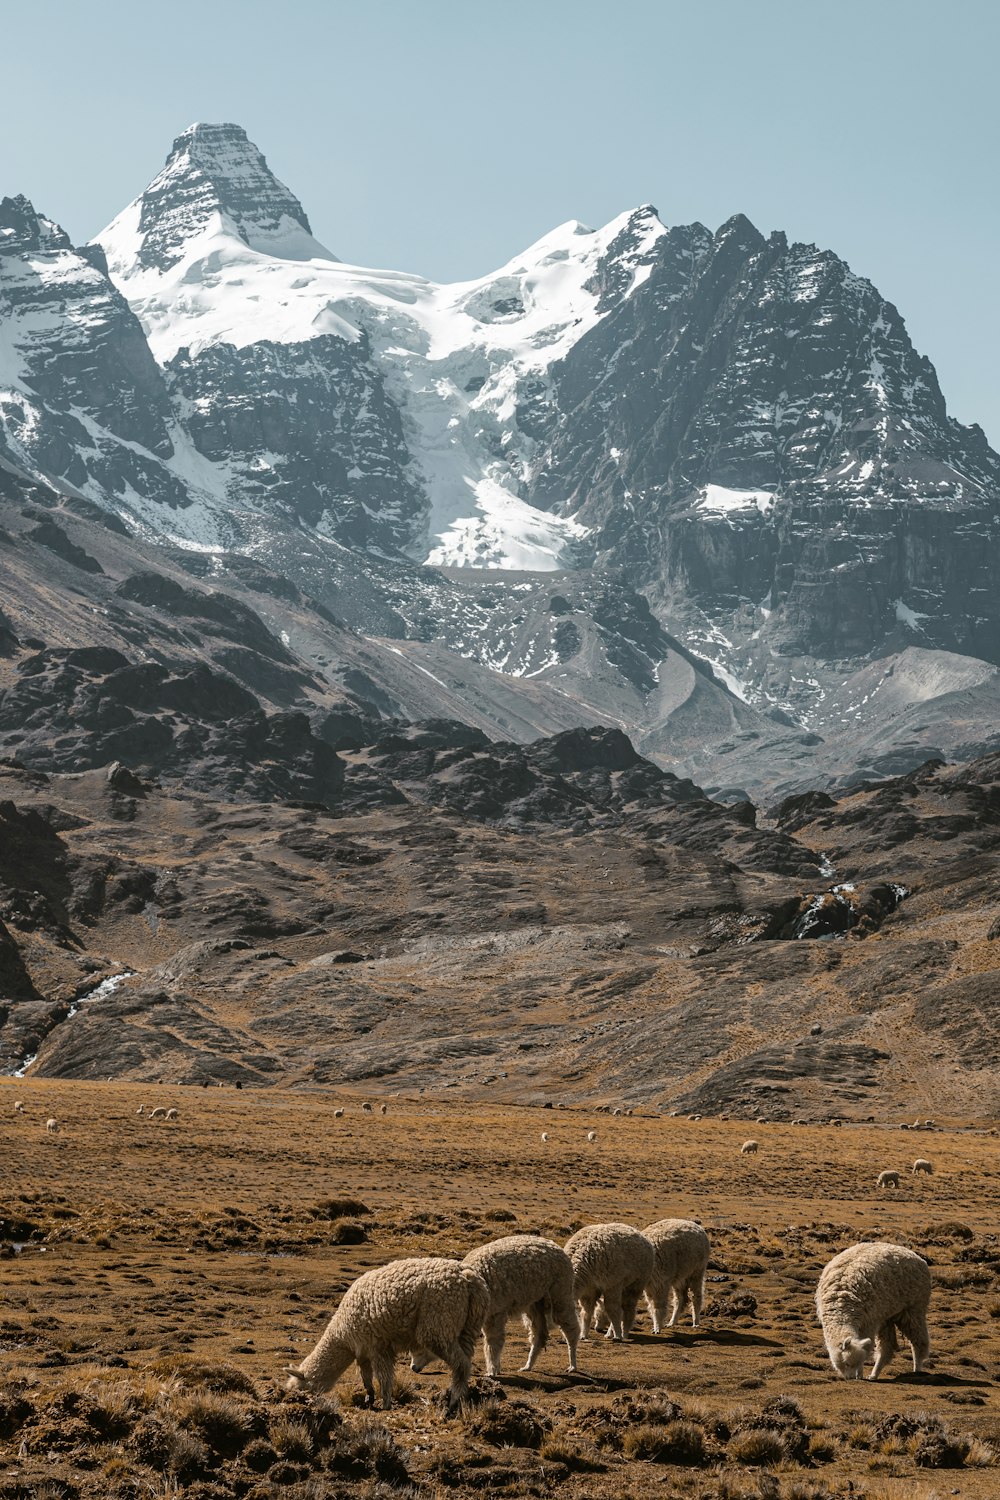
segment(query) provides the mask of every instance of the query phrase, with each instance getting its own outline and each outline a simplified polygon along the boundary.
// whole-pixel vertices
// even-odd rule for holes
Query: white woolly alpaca
[[[581,1339],[585,1339],[593,1323],[597,1305],[600,1300],[609,1325],[607,1337],[624,1341],[634,1321],[637,1304],[653,1270],[654,1250],[649,1241],[634,1227],[621,1223],[587,1225],[571,1237],[564,1247],[573,1265],[575,1297],[581,1312]]]
[[[704,1298],[704,1286],[710,1250],[709,1239],[704,1229],[696,1221],[681,1219],[664,1219],[649,1226],[642,1232],[653,1246],[655,1256],[652,1274],[646,1285],[646,1304],[651,1316],[654,1333],[659,1333],[664,1325],[668,1299],[671,1303],[670,1316],[666,1326],[673,1326],[680,1311],[686,1304],[690,1303],[693,1328],[698,1326]]]
[[[758,1143],[755,1139],[751,1139],[745,1141],[741,1147],[741,1154],[757,1154],[758,1150]]]
[[[58,1133],[59,1129],[59,1123],[53,1118],[49,1118],[46,1123],[46,1131],[50,1133]]]
[[[892,1170],[885,1170],[878,1175],[876,1182],[877,1188],[885,1188],[889,1187],[898,1188],[900,1183],[900,1172]]]
[[[437,1257],[399,1260],[363,1274],[349,1288],[315,1348],[298,1367],[290,1366],[287,1390],[328,1391],[351,1364],[357,1361],[368,1401],[374,1403],[376,1380],[384,1409],[391,1407],[395,1357],[402,1351],[423,1352],[443,1360],[453,1372],[446,1399],[450,1410],[460,1404],[467,1395],[473,1348],[489,1307],[489,1292],[481,1278],[461,1262]]]
[[[541,1132],[541,1138],[542,1142],[548,1142],[550,1138],[548,1132]]]
[[[179,1117],[179,1111],[175,1108],[170,1108],[166,1110],[164,1118],[169,1121],[176,1121]]]
[[[20,1113],[24,1113],[24,1105],[22,1101],[18,1100],[13,1104],[14,1112]]]
[[[167,1107],[159,1106],[150,1111],[148,1118],[151,1119],[165,1118],[167,1114]]]
[[[831,1363],[837,1373],[849,1379],[862,1379],[865,1361],[875,1352],[874,1364],[869,1378],[875,1380],[897,1350],[897,1331],[911,1343],[914,1372],[922,1370],[930,1353],[926,1314],[931,1290],[931,1276],[927,1263],[913,1251],[892,1243],[858,1243],[835,1256],[822,1271],[816,1296],[816,1305]]]
[[[333,1111],[333,1116],[338,1119],[343,1117],[345,1112],[343,1108],[338,1108]]]
[[[933,1173],[933,1167],[930,1160],[919,1158],[914,1161],[912,1168],[912,1173],[916,1174],[920,1173],[930,1175]]]
[[[136,1111],[136,1115],[140,1116],[144,1115],[144,1104],[140,1104]]]
[[[379,1111],[380,1115],[385,1116],[387,1113],[387,1106],[385,1103],[381,1103],[379,1107]]]
[[[592,1143],[597,1140],[597,1131],[592,1130],[587,1133],[587,1140]]]
[[[488,1375],[498,1376],[508,1318],[519,1314],[530,1333],[529,1351],[523,1371],[530,1371],[548,1339],[548,1317],[562,1330],[569,1350],[569,1372],[576,1371],[576,1352],[580,1331],[574,1292],[574,1268],[568,1255],[553,1241],[534,1235],[512,1235],[498,1239],[469,1253],[463,1262],[480,1276],[490,1292],[490,1302],[484,1323],[483,1344]]]
[[[369,1113],[373,1113],[373,1107],[371,1103],[366,1101],[367,1102],[363,1102],[361,1107],[363,1112]]]

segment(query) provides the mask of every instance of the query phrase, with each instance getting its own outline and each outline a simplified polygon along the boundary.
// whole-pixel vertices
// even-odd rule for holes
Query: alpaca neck
[[[302,1363],[300,1368],[311,1384],[329,1390],[355,1359],[354,1351],[339,1337],[331,1325],[323,1335],[313,1351]]]

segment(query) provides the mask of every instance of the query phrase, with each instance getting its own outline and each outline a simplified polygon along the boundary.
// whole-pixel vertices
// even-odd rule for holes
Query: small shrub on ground
[[[779,1433],[765,1428],[755,1428],[737,1431],[728,1444],[728,1455],[731,1460],[749,1466],[774,1466],[786,1458],[785,1443]]]
[[[495,1446],[509,1446],[539,1449],[551,1429],[551,1422],[534,1405],[524,1401],[499,1399],[488,1399],[466,1416],[465,1425],[469,1434]]]
[[[701,1427],[692,1422],[677,1420],[664,1425],[646,1424],[630,1430],[623,1436],[622,1451],[625,1457],[633,1459],[645,1459],[664,1464],[699,1467],[707,1461],[705,1435]]]

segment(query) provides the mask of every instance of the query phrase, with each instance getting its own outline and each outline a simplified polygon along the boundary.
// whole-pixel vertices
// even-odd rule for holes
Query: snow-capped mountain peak
[[[190,256],[193,241],[220,234],[233,236],[252,250],[291,261],[334,260],[334,256],[313,237],[307,215],[296,196],[271,172],[264,157],[239,125],[195,123],[176,138],[163,168],[146,189],[99,237],[115,279],[126,280],[152,269],[163,273]]]

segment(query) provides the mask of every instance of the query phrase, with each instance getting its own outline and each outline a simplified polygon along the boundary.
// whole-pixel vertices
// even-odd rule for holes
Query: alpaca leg
[[[580,1319],[580,1340],[583,1341],[587,1339],[593,1325],[597,1299],[596,1295],[585,1295],[579,1299]]]
[[[922,1309],[912,1309],[901,1314],[897,1321],[898,1329],[911,1344],[914,1373],[923,1371],[929,1357],[930,1345],[926,1316]]]
[[[670,1315],[667,1324],[668,1328],[675,1326],[677,1318],[682,1306],[682,1299],[678,1286],[672,1283],[669,1294],[670,1298]]]
[[[881,1371],[891,1360],[897,1349],[897,1344],[895,1328],[892,1323],[887,1323],[879,1331],[876,1337],[875,1362],[868,1379],[873,1380],[877,1379]]]
[[[373,1369],[372,1362],[368,1357],[359,1356],[357,1362],[365,1393],[366,1406],[375,1406],[375,1392],[373,1380]]]
[[[506,1319],[503,1315],[490,1318],[483,1327],[483,1348],[487,1375],[494,1377],[498,1376],[500,1371],[500,1359],[505,1342],[506,1330]]]
[[[612,1290],[606,1291],[604,1295],[604,1306],[609,1322],[609,1326],[606,1337],[614,1340],[625,1341],[625,1334],[623,1324],[623,1316],[622,1289],[617,1287]]]
[[[444,1357],[452,1372],[452,1378],[446,1396],[447,1411],[451,1413],[461,1407],[468,1394],[472,1365],[470,1356],[457,1341],[448,1351]]]
[[[624,1289],[622,1301],[623,1313],[622,1325],[625,1338],[630,1336],[635,1323],[638,1303],[642,1290],[641,1286],[633,1284]]]
[[[689,1282],[687,1288],[687,1294],[690,1301],[692,1316],[692,1327],[698,1328],[704,1300],[705,1272],[698,1272]]]
[[[379,1351],[374,1358],[374,1373],[380,1392],[382,1408],[386,1410],[391,1410],[394,1379],[394,1357],[391,1352]]]
[[[532,1307],[529,1314],[525,1315],[524,1321],[530,1332],[529,1350],[526,1362],[522,1367],[523,1372],[531,1371],[540,1353],[548,1342],[548,1325],[545,1302],[543,1298]]]

